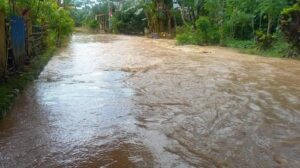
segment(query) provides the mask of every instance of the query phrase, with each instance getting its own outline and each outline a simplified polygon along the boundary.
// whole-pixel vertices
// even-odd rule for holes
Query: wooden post
[[[33,43],[32,28],[32,22],[30,17],[31,13],[29,11],[24,18],[25,18],[26,28],[26,45],[28,57],[32,57],[33,55],[33,49],[32,47]]]
[[[4,76],[6,72],[7,59],[7,55],[6,40],[5,23],[5,16],[4,11],[0,10],[0,78],[4,77]]]

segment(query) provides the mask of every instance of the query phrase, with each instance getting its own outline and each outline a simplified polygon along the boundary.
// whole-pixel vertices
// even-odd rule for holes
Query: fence
[[[32,34],[30,36],[30,41],[28,41],[32,44],[31,47],[32,45],[31,51],[32,49],[32,54],[30,55],[37,55],[41,54],[41,53],[45,46],[44,43],[45,45],[44,41],[47,33],[47,29],[46,26],[33,25],[32,28]]]
[[[5,19],[4,13],[0,11],[0,71],[0,79],[3,79],[7,74],[22,70],[25,64],[30,63],[30,60],[34,57],[41,54],[45,45],[44,44],[45,39],[47,31],[47,26],[32,25],[31,20],[27,17],[13,16]]]
[[[7,51],[6,44],[6,37],[5,24],[6,26],[5,22],[5,18],[4,11],[3,13],[0,9],[0,79],[3,78],[6,72],[6,66],[7,58],[6,49]]]

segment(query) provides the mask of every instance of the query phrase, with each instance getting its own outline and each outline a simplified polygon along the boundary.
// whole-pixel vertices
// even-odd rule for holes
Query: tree
[[[285,0],[264,0],[260,2],[258,8],[261,13],[261,14],[265,14],[268,20],[267,27],[267,35],[270,35],[273,24],[278,18],[279,15],[282,10],[286,7],[287,3],[287,1]]]
[[[153,0],[151,1],[145,2],[144,6],[145,16],[147,17],[148,25],[150,32],[154,32],[158,33],[163,32],[167,32],[171,35],[174,35],[175,31],[175,23],[172,11],[173,5],[173,1],[171,0]]]
[[[300,33],[299,29],[300,25],[300,1],[298,1],[294,6],[284,9],[282,13],[281,14],[280,22],[281,24],[281,29],[282,31],[285,35],[288,41],[300,52]]]
[[[204,6],[205,0],[177,0],[177,2],[178,2],[182,17],[182,19],[186,25],[187,23],[186,19],[187,20],[190,21],[194,26],[196,21],[201,15],[205,14],[204,13]],[[185,18],[188,17],[187,19]]]

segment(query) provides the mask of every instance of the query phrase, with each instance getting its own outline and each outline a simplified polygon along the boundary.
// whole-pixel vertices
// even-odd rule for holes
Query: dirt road
[[[109,35],[82,35],[78,34],[73,36],[69,46],[61,50],[49,63],[38,79],[21,94],[8,116],[0,122],[0,168],[29,168],[34,167],[49,168],[64,167],[94,168],[161,167],[165,168],[210,167],[285,167],[296,168],[300,167],[300,61],[267,58],[245,55],[226,49],[214,47],[176,46],[172,40],[154,40],[137,37]]]

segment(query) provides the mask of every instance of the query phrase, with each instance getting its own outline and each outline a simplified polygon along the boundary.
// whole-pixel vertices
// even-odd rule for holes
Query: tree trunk
[[[192,17],[193,21],[193,22],[195,26],[196,18],[195,12],[192,7],[191,8]]]
[[[261,30],[262,26],[262,14],[260,14],[259,29]]]
[[[187,25],[187,21],[186,23],[184,12],[182,7],[180,5],[180,11],[182,20],[184,25]]]
[[[225,44],[225,19],[226,15],[225,17],[226,11],[226,0],[223,0],[222,3],[222,14],[221,27],[221,31],[220,44],[223,45]]]
[[[253,38],[255,38],[255,16],[253,16],[252,21],[252,32],[253,30],[252,34],[253,32]]]
[[[271,32],[272,24],[272,18],[270,15],[268,18],[268,22],[267,35],[269,36]]]
[[[171,18],[170,14],[167,15],[168,21],[168,32],[171,36],[172,32],[172,29]]]

